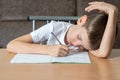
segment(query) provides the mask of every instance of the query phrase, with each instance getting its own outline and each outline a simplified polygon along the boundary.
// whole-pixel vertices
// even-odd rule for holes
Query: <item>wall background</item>
[[[81,15],[85,14],[84,8],[88,5],[87,3],[91,1],[103,1],[111,3],[117,6],[119,9],[120,11],[120,1],[118,0],[0,0],[0,48],[5,48],[8,42],[13,39],[17,37],[31,32],[32,30],[32,23],[31,21],[27,21],[27,16],[83,16]],[[120,48],[120,16],[118,16],[118,34],[113,48]],[[44,22],[37,22],[37,26],[39,27],[46,23]]]

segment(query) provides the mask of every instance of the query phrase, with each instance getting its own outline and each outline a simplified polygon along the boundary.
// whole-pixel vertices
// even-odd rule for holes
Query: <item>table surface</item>
[[[6,49],[0,49],[0,80],[120,80],[120,49],[113,49],[109,58],[107,59],[101,59],[97,58],[90,54],[90,58],[92,63],[90,64],[11,64],[10,61],[15,54],[6,52]]]

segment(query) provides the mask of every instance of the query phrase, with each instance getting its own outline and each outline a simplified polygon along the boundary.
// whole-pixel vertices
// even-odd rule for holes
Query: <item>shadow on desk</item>
[[[120,49],[113,49],[109,57],[110,58],[120,57]]]

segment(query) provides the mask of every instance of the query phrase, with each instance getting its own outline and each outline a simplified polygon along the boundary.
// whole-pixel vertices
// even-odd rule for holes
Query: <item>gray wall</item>
[[[0,46],[1,48],[5,48],[8,42],[13,39],[17,37],[28,33],[32,31],[32,23],[29,21],[27,21],[27,16],[80,16],[84,14],[85,13],[84,9],[89,1],[97,1],[95,0],[0,0]],[[120,48],[120,42],[119,44],[120,38],[120,22],[119,24],[120,19],[119,17],[118,22],[118,33],[117,38],[114,45],[114,48]],[[118,0],[103,0],[105,1],[114,4],[120,9],[119,4],[120,6],[120,1]],[[37,22],[37,25],[40,26],[44,24],[43,22]],[[102,0],[97,0],[100,1]]]

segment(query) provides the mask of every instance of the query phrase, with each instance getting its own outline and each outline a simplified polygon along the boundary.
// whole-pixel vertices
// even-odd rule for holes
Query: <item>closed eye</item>
[[[77,37],[81,42],[82,40],[78,35]]]

